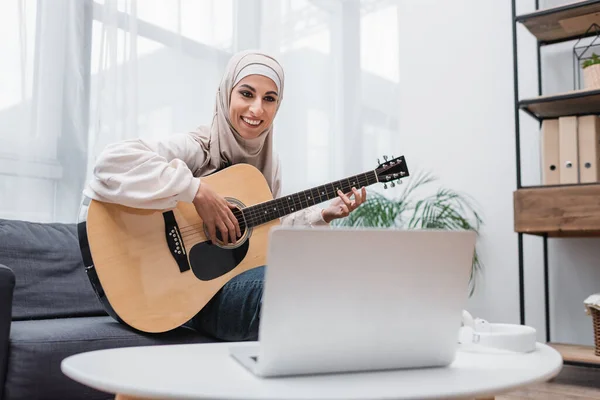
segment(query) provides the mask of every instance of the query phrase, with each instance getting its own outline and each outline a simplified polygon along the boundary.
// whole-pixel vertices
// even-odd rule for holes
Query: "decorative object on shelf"
[[[592,53],[592,57],[584,61],[582,65],[584,82],[584,89],[593,89],[600,88],[600,57],[596,53]]]
[[[583,71],[583,88],[587,90],[600,89],[600,57],[594,50],[599,51],[600,43],[596,43],[600,36],[600,27],[594,22],[588,29],[577,41],[573,46],[574,68],[574,89],[581,89],[582,87],[580,71]],[[580,45],[581,40],[589,40],[590,35],[594,38],[586,45]]]
[[[346,218],[337,220],[332,223],[333,226],[366,227],[377,227],[407,229],[473,230],[478,233],[483,221],[468,197],[453,190],[439,187],[433,194],[423,194],[430,184],[437,179],[430,174],[421,172],[416,174],[414,178],[409,180],[398,198],[390,198],[374,191],[368,191],[367,200]],[[475,249],[473,260],[469,286],[470,296],[474,293],[476,276],[483,269],[483,265]]]
[[[594,294],[590,296],[584,300],[585,308],[587,314],[592,316],[593,320],[593,324],[595,345],[595,355],[600,357],[600,293],[598,294]]]

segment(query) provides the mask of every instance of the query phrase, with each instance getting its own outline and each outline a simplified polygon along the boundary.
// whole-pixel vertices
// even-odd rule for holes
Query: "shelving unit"
[[[578,39],[588,34],[588,29],[593,23],[600,24],[600,0],[575,1],[562,6],[539,10],[539,1],[536,0],[536,12],[516,16],[516,0],[512,0],[513,34],[513,69],[515,80],[514,99],[517,175],[517,188],[513,195],[514,205],[514,228],[518,235],[520,313],[521,323],[525,325],[523,234],[538,235],[543,238],[546,335],[547,342],[561,353],[566,364],[600,368],[600,356],[595,355],[593,346],[584,346],[552,342],[550,328],[548,256],[548,238],[600,237],[600,183],[569,185],[535,186],[523,187],[521,179],[520,125],[520,110],[524,112],[541,123],[544,119],[589,114],[600,114],[600,90],[575,90],[565,93],[550,95],[542,95],[541,47]],[[538,98],[519,99],[517,44],[517,24],[522,24],[537,39]]]

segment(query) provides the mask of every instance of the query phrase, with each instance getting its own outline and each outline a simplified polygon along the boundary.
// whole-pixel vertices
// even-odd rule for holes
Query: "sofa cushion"
[[[12,269],[16,277],[16,282],[13,301],[13,319],[17,320],[41,318],[107,315],[89,282],[85,271],[79,247],[76,224],[46,223],[38,223],[0,219],[0,263]]]
[[[133,331],[126,326],[115,321],[110,317],[86,317],[82,318],[73,318],[21,321],[13,322],[10,335],[9,361],[4,394],[6,400],[51,398],[64,400],[73,399],[106,399],[111,397],[106,394],[87,387],[72,380],[62,373],[60,366],[63,359],[74,354],[95,350],[122,347],[168,344],[214,342],[215,340],[186,327],[182,327],[169,332],[158,334],[143,334]]]

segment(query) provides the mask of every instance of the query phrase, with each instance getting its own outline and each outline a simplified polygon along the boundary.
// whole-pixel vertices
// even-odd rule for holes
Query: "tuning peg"
[[[383,157],[386,162],[387,162],[388,158],[388,157],[384,155]]]
[[[379,157],[377,160],[377,164],[381,164]]]
[[[390,186],[393,188],[394,186],[395,188],[395,183],[392,181]]]
[[[400,179],[398,179],[397,184],[401,184],[404,182]]]
[[[394,159],[394,157],[395,156],[391,155],[391,158]]]
[[[387,189],[387,185],[388,184],[384,183],[384,189]]]

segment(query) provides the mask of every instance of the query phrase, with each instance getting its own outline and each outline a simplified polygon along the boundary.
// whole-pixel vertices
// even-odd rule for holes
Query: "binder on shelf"
[[[564,117],[559,117],[559,164],[560,184],[577,184],[579,181],[578,171],[579,167],[578,152],[578,135],[577,130],[578,117],[574,116],[568,116]]]
[[[559,123],[558,119],[547,119],[542,121],[541,132],[541,151],[542,173],[542,185],[556,185],[560,184],[559,153]]]
[[[600,164],[599,160],[600,148],[600,118],[595,115],[588,115],[579,117],[578,124],[578,140],[580,183],[592,183],[600,181]]]

